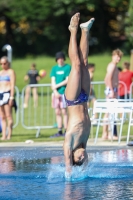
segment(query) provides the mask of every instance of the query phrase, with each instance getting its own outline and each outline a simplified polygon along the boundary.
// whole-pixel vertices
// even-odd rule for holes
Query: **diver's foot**
[[[70,21],[70,24],[68,28],[70,31],[76,30],[77,31],[80,17],[80,13],[75,13],[77,14],[73,15]]]
[[[84,31],[89,31],[92,26],[92,25],[95,20],[96,19],[92,18],[90,20],[84,23],[80,24],[80,28],[86,30]]]

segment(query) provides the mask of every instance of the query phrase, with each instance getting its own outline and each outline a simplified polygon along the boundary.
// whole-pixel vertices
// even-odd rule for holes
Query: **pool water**
[[[36,148],[4,148],[0,150],[0,200],[17,200],[15,199],[24,200],[92,200],[128,200],[133,199],[133,149],[131,148],[99,150],[88,151],[89,157],[89,162],[87,168],[83,171],[82,167],[74,167],[73,172],[72,181],[67,181],[64,176],[65,169],[64,164],[63,150],[54,150],[43,148],[38,147]]]

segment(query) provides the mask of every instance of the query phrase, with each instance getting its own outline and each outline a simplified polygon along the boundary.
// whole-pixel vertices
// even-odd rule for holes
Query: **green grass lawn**
[[[45,69],[47,73],[46,77],[42,79],[41,79],[40,83],[50,83],[50,75],[51,67],[55,65],[56,65],[55,59],[54,57],[50,57],[42,56],[40,57],[20,59],[13,59],[12,66],[16,73],[16,85],[19,89],[21,92],[22,88],[27,84],[24,81],[24,76],[30,67],[31,63],[35,62],[37,66],[36,66],[38,70],[43,69]],[[94,81],[103,81],[106,71],[107,64],[111,61],[111,55],[106,54],[102,54],[102,55],[89,56],[89,57],[88,61],[92,63],[92,62],[95,63],[96,67],[94,79]],[[130,61],[130,57],[128,56],[124,56],[121,60],[119,64],[119,66],[122,66],[123,61],[127,60]],[[67,63],[71,64],[70,63],[70,61],[67,57],[66,62]]]
[[[36,63],[37,67],[38,70],[42,69],[46,69],[47,74],[45,78],[41,79],[40,83],[50,83],[50,73],[52,66],[56,65],[55,58],[53,57],[42,56],[38,57],[33,57],[22,59],[13,59],[12,66],[16,73],[16,85],[19,89],[19,90],[21,94],[22,89],[28,84],[24,82],[24,76],[27,72],[30,67],[31,63]],[[13,133],[12,137],[10,141],[13,142],[23,142],[26,140],[31,139],[37,142],[44,141],[56,141],[63,140],[63,138],[50,139],[50,135],[51,135],[57,132],[57,128],[47,129],[42,129],[38,138],[36,138],[36,131],[38,130],[28,130],[22,127],[21,122],[21,120],[17,127],[13,129]],[[99,55],[95,55],[89,56],[89,57],[88,61],[92,63],[92,62],[95,63],[95,68],[94,81],[103,81],[105,76],[107,64],[111,61],[111,55],[106,54],[103,54]],[[119,64],[122,68],[122,64],[124,60],[130,61],[130,56],[124,56]],[[123,130],[124,135],[126,135],[127,131],[127,124],[125,124]],[[70,64],[70,61],[67,57],[66,62]],[[96,130],[95,126],[93,130],[93,131],[95,137],[95,128]],[[99,136],[101,136],[102,129],[100,129],[100,133]],[[51,108],[51,113],[53,112]],[[27,119],[28,121],[28,117],[27,115]],[[46,106],[45,104],[44,107]]]

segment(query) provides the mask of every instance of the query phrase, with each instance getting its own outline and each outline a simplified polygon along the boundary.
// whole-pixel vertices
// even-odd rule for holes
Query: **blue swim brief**
[[[65,99],[67,106],[71,106],[80,104],[88,101],[88,96],[82,88],[81,91],[79,95],[76,100],[67,100],[65,95]]]

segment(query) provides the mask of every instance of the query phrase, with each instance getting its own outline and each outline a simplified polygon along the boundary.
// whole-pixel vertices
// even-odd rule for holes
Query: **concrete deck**
[[[32,141],[29,141],[29,143],[23,142],[1,142],[0,144],[0,148],[7,147],[46,147],[50,148],[55,147],[62,147],[63,145],[63,141],[51,142],[53,141],[49,142],[34,142],[34,140],[32,144]],[[87,144],[87,148],[91,148],[91,147],[95,148],[100,147],[118,147],[116,148],[123,147],[127,147],[126,141],[119,142],[121,143],[119,144],[118,145],[118,141],[103,141],[102,139],[98,139],[97,143],[95,145],[94,143],[94,139],[89,139]]]

